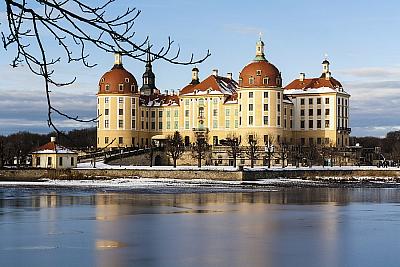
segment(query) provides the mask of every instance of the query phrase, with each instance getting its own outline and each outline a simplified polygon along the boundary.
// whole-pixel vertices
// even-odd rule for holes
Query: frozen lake
[[[16,186],[0,185],[0,266],[7,266],[230,266],[353,266],[400,266],[400,189],[370,188],[292,188],[264,187],[257,191],[223,188],[210,192],[204,188],[168,188],[154,187],[128,189],[112,188],[62,187],[48,185],[44,188],[29,184]]]

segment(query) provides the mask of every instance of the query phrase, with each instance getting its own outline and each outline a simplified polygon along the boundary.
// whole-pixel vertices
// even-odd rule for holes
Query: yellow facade
[[[349,95],[341,87],[333,88],[323,87],[313,90],[305,90],[301,88],[286,89],[278,84],[271,86],[242,86],[234,81],[231,77],[222,77],[214,73],[202,82],[194,83],[191,92],[183,89],[178,93],[174,94],[155,95],[148,97],[136,92],[125,94],[113,94],[99,93],[97,106],[99,118],[98,123],[98,148],[130,147],[134,146],[145,147],[150,145],[152,137],[165,137],[179,131],[185,139],[186,144],[193,143],[196,132],[200,130],[206,132],[210,144],[216,145],[229,136],[234,135],[242,138],[242,146],[246,144],[249,135],[257,136],[260,144],[271,142],[277,145],[284,143],[289,144],[347,146],[350,132],[349,123]],[[211,81],[221,87],[220,89],[211,86],[207,89],[204,84]],[[226,85],[231,91],[225,90]],[[205,90],[196,90],[201,87]],[[329,75],[326,80],[331,79]]]

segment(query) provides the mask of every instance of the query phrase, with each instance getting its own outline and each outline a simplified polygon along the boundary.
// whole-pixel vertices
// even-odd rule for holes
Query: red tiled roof
[[[266,60],[260,61],[254,61],[250,63],[244,67],[240,74],[241,83],[240,84],[241,87],[246,87],[250,88],[259,87],[272,87],[281,86],[282,81],[280,72],[274,65],[270,63]],[[254,83],[250,84],[249,80],[250,76],[254,78]],[[268,77],[268,84],[264,84],[264,78]],[[258,76],[257,71],[262,71]]]
[[[286,90],[297,89],[301,89],[305,90],[306,89],[326,87],[334,89],[342,87],[341,83],[332,77],[328,79],[326,79],[324,74],[319,78],[313,78],[305,79],[301,81],[297,79],[288,84],[284,89]]]
[[[112,69],[104,74],[101,78],[99,82],[99,89],[98,94],[130,94],[134,93],[138,91],[138,87],[137,82],[134,76],[129,72],[121,65],[115,65]],[[123,90],[120,90],[119,84],[123,84]],[[106,85],[109,85],[109,90],[106,91]]]
[[[218,91],[225,95],[227,94],[230,95],[235,93],[237,89],[238,85],[237,82],[232,79],[225,77],[211,75],[197,85],[195,85],[189,84],[180,90],[180,95],[183,95],[193,93],[196,91],[202,92],[207,91],[209,88],[213,91]]]

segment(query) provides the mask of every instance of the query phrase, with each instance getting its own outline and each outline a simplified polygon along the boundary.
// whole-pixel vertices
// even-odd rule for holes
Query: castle
[[[142,77],[142,85],[139,89],[138,83],[134,76],[123,67],[121,54],[116,53],[114,66],[100,78],[97,98],[97,115],[99,116],[97,128],[97,147],[104,148],[129,147],[133,146],[146,147],[153,140],[165,139],[176,131],[180,132],[184,139],[186,146],[195,141],[196,134],[202,133],[211,145],[218,146],[230,135],[234,134],[242,139],[242,145],[246,145],[249,136],[258,138],[260,145],[274,143],[278,145],[283,143],[305,145],[325,145],[339,147],[349,146],[349,100],[350,96],[343,88],[340,82],[331,76],[329,60],[322,61],[322,73],[320,77],[306,78],[304,74],[284,87],[280,70],[266,59],[264,51],[264,42],[260,39],[256,44],[255,58],[241,70],[238,81],[233,80],[232,72],[223,77],[216,70],[204,80],[200,81],[198,68],[192,68],[192,81],[177,93],[163,93],[156,87],[151,58],[149,52],[145,72]]]

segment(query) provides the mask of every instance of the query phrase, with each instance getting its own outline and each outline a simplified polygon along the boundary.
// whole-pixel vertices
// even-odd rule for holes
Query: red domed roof
[[[137,82],[134,76],[123,67],[122,64],[114,65],[114,66],[111,70],[105,73],[101,78],[99,82],[99,89],[98,94],[129,94],[138,92],[138,87]]]
[[[272,64],[265,60],[255,60],[244,67],[240,74],[239,81],[239,86],[242,87],[254,88],[255,87],[280,87],[282,84],[282,80],[280,71]]]

